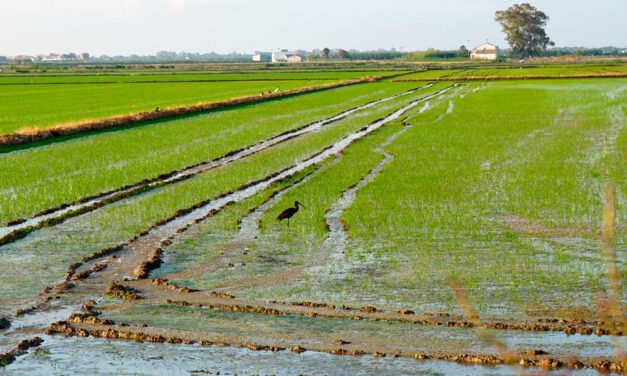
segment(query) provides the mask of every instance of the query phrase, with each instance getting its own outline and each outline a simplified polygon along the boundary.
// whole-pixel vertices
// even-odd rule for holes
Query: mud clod
[[[307,351],[304,347],[298,346],[294,346],[290,348],[290,352],[291,351],[298,354],[302,353],[306,351]]]
[[[157,248],[152,250],[148,259],[136,267],[133,271],[133,275],[139,279],[143,279],[147,278],[150,272],[160,266],[162,261],[163,249],[161,248]]]
[[[115,323],[114,321],[107,319],[100,319],[93,315],[87,314],[73,314],[68,318],[67,322],[72,323],[79,323],[97,325],[114,325]]]
[[[398,310],[400,311],[396,311],[395,313],[403,315],[415,315],[415,312],[411,310]]]
[[[137,290],[127,286],[124,286],[115,282],[110,282],[106,289],[105,294],[111,296],[119,298],[124,300],[131,301],[141,300],[143,298],[139,295]]]
[[[8,329],[11,325],[11,321],[4,317],[0,317],[0,330],[4,330]]]
[[[536,356],[541,355],[545,355],[549,354],[545,351],[540,349],[533,349],[531,350],[527,350],[521,351],[521,354],[523,355]]]
[[[0,367],[6,366],[12,363],[16,360],[18,356],[25,354],[29,349],[34,348],[40,346],[43,341],[40,337],[34,337],[30,339],[23,340],[17,344],[14,348],[6,352],[0,353]]]
[[[232,300],[230,299],[235,299],[235,296],[229,294],[218,292],[212,291],[211,290],[210,295],[215,298],[227,299]]]
[[[164,287],[182,293],[189,293],[194,291],[186,287],[182,287],[175,285],[168,281],[168,279],[160,278],[155,278],[157,279],[152,279],[151,282],[154,285]]]

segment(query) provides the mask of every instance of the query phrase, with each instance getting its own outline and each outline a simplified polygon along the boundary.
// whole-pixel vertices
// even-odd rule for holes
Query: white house
[[[256,52],[254,56],[253,54],[252,61],[257,62],[270,62],[272,59],[272,57],[271,53],[265,52]]]
[[[276,50],[272,52],[271,61],[274,63],[299,63],[303,61],[303,57],[296,52],[290,52],[287,50]]]
[[[287,57],[287,62],[290,63],[300,63],[303,61],[303,57],[297,54],[288,54]]]
[[[499,50],[498,46],[489,43],[485,43],[476,47],[472,50],[471,49],[470,58],[473,59],[496,60],[499,58]]]

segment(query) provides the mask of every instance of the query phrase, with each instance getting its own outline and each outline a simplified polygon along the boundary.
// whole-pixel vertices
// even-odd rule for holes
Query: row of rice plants
[[[3,104],[0,108],[0,134],[7,134],[26,129],[42,129],[65,123],[72,123],[146,111],[153,111],[157,108],[173,107],[261,94],[277,90],[287,91],[307,86],[314,86],[327,81],[303,80],[301,81],[225,82],[214,82],[121,84],[96,84],[90,85],[78,84],[56,85],[12,85],[0,86],[0,100]]]
[[[333,115],[348,109],[382,97],[393,95],[414,88],[416,84],[371,83],[353,86],[274,101],[227,109],[175,120],[154,122],[146,125],[118,131],[101,133],[40,147],[23,150],[0,155],[0,224],[14,219],[28,217],[43,209],[74,201],[80,198],[120,187],[217,157],[281,133]]]
[[[389,75],[399,72],[373,71],[322,71],[300,72],[269,72],[261,71],[253,73],[225,73],[208,71],[204,72],[193,71],[172,73],[168,72],[138,72],[126,73],[121,70],[116,72],[97,74],[83,74],[71,73],[67,74],[47,73],[24,75],[14,75],[0,74],[0,85],[15,84],[66,84],[77,83],[81,84],[114,83],[173,82],[216,81],[240,81],[275,80],[279,81],[286,80],[304,80],[308,81],[323,80],[343,80],[371,76]]]
[[[170,216],[179,209],[190,207],[196,203],[234,189],[246,183],[259,179],[293,164],[315,153],[348,134],[362,128],[366,124],[389,113],[414,99],[424,96],[430,91],[424,90],[380,105],[354,115],[333,125],[266,150],[218,169],[207,172],[188,180],[152,191],[146,194],[119,202],[82,216],[71,219],[55,227],[43,229],[18,242],[0,247],[4,262],[0,265],[0,294],[3,298],[26,297],[38,291],[44,286],[60,278],[69,264],[92,252],[118,243],[145,229],[150,225]],[[37,274],[23,272],[29,270],[38,270]],[[438,90],[432,87],[431,92]]]
[[[591,293],[602,288],[602,266],[599,261],[595,236],[601,209],[600,184],[605,178],[594,172],[599,166],[594,156],[607,149],[602,141],[616,131],[608,110],[624,102],[624,91],[619,91],[614,102],[608,103],[606,93],[615,92],[625,81],[594,81],[545,82],[534,84],[491,84],[477,93],[456,101],[454,112],[431,126],[413,128],[388,148],[396,157],[380,177],[364,188],[344,217],[353,239],[353,255],[346,260],[358,266],[368,260],[373,268],[389,271],[380,275],[351,274],[344,279],[344,292],[363,297],[386,291],[398,306],[420,306],[427,309],[454,310],[456,305],[446,281],[452,274],[464,282],[472,302],[484,315],[537,314],[590,305]],[[611,148],[610,154],[625,152]]]

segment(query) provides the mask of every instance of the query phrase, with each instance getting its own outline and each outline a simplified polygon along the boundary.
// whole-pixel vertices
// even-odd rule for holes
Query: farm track
[[[426,85],[396,95],[382,98],[341,112],[333,116],[280,134],[246,147],[231,151],[224,155],[207,162],[203,162],[167,173],[110,191],[87,197],[70,204],[61,205],[57,207],[44,210],[28,220],[16,220],[11,222],[6,226],[0,229],[0,246],[16,241],[41,228],[54,226],[70,218],[78,216],[127,198],[161,187],[179,182],[199,174],[225,165],[249,156],[297,137],[316,131],[325,126],[343,119],[357,112],[397,98],[411,94],[417,91],[431,87],[433,85]]]

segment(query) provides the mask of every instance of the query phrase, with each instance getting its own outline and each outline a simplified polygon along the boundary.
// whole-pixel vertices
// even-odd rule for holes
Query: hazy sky
[[[52,52],[89,52],[93,54],[152,54],[160,50],[199,52],[219,52],[267,50],[279,47],[291,49],[338,48],[374,49],[395,47],[404,51],[430,48],[454,49],[463,44],[473,46],[488,39],[506,48],[499,25],[492,20],[494,12],[512,5],[515,0],[0,0],[0,55],[37,54]],[[608,45],[627,46],[627,0],[537,0],[530,2],[550,16],[548,33],[558,46],[578,46],[599,47]]]

